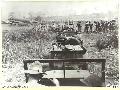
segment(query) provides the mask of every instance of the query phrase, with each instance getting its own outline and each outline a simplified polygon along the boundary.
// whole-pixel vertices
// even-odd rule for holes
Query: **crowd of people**
[[[116,29],[117,28],[117,24],[115,20],[108,21],[104,21],[100,20],[102,21],[95,21],[92,23],[89,21],[88,20],[85,24],[85,29],[83,30],[87,33],[91,32],[89,33],[96,32],[105,32],[103,33],[110,31],[111,33],[111,31]]]
[[[52,22],[48,24],[48,23],[41,24],[40,23],[39,28],[41,28],[41,30],[50,30],[56,32],[60,32],[71,31],[75,32],[88,33],[97,33],[101,32],[106,33],[104,32],[108,33],[106,32],[111,32],[117,29],[118,27],[117,23],[118,24],[116,20],[104,21],[105,20],[93,21],[72,21],[68,20],[70,21],[61,22],[57,23],[59,22]]]

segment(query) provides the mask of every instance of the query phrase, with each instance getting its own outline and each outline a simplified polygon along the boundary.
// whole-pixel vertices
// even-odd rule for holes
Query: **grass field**
[[[18,85],[24,86],[25,85],[25,77],[23,71],[23,62],[21,62],[25,59],[40,58],[49,58],[50,53],[49,53],[52,48],[52,47],[51,43],[54,42],[56,33],[46,30],[47,31],[42,31],[34,29],[33,29],[32,25],[31,27],[17,27],[12,26],[12,27],[5,25],[3,25],[2,37],[3,42],[2,43],[2,52],[3,74],[3,80],[1,84],[3,86],[4,86],[10,83],[15,83],[16,87]],[[84,33],[82,34],[78,34],[77,36],[81,38],[83,40],[83,44],[84,46],[87,50],[86,54],[82,57],[85,58],[105,58],[106,60],[106,83],[110,82],[112,83],[116,83],[118,80],[119,73],[118,62],[119,64],[118,57],[118,47],[114,47],[114,42],[113,45],[108,45],[108,47],[102,48],[100,51],[96,45],[97,41],[102,38],[104,38],[104,42],[107,42],[109,38],[106,36],[109,35],[109,37],[113,37],[113,35],[118,36],[116,33],[112,34],[112,33],[107,34],[105,33],[97,33],[88,34]],[[97,70],[100,68],[97,66],[99,65],[93,66],[98,68]],[[24,83],[24,84],[21,84],[21,82]]]

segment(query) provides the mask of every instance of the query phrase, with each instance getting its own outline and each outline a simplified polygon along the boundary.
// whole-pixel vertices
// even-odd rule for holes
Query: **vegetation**
[[[118,48],[118,36],[114,33],[110,34],[112,35],[105,35],[99,38],[96,43],[96,47],[97,47],[100,52],[101,50],[109,47],[114,48]]]
[[[51,42],[54,42],[56,34],[57,33],[55,33],[48,29],[43,31],[38,28],[40,26],[31,26],[31,28],[27,28],[23,27],[14,28],[11,30],[3,30],[3,34],[2,39],[3,41],[2,46],[3,52],[2,50],[3,75],[5,80],[3,80],[4,85],[3,86],[7,83],[5,82],[18,82],[18,85],[20,84],[19,82],[24,82],[25,79],[23,71],[23,65],[22,61],[25,59],[40,58],[49,58],[50,53],[49,53],[52,48]],[[83,44],[87,50],[87,52],[85,56],[87,58],[106,58],[106,78],[113,77],[118,81],[119,70],[118,67],[118,35],[114,32],[115,33],[105,34],[107,33],[101,34],[83,34],[81,38],[83,40]],[[79,37],[79,33],[77,36]]]

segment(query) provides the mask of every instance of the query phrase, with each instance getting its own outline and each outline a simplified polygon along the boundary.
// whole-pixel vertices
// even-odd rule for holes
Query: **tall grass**
[[[52,47],[51,43],[54,42],[56,34],[57,33],[52,32],[51,28],[45,30],[41,30],[38,25],[38,27],[35,26],[30,28],[21,27],[17,28],[18,27],[13,28],[15,27],[10,28],[10,30],[3,30],[2,43],[2,60],[4,64],[9,64],[9,66],[8,68],[16,68],[17,65],[21,64],[20,69],[23,69],[23,65],[22,61],[25,59],[42,58],[50,58],[50,53],[49,53],[52,48]],[[83,40],[83,44],[87,50],[87,53],[91,53],[89,55],[93,55],[97,58],[103,58],[103,55],[105,59],[106,57],[106,76],[118,78],[119,71],[118,66],[118,51],[118,37],[117,33],[112,33],[108,34],[83,34],[82,36]],[[11,75],[14,77],[15,75],[15,77],[17,76],[15,73],[21,71],[16,69],[15,70],[17,71]],[[90,42],[91,43],[96,45],[91,45],[93,47],[90,47]],[[20,79],[23,79],[24,75],[23,73],[21,76],[22,78]],[[110,48],[109,49],[109,50],[106,49]],[[92,52],[93,54],[91,54]],[[90,57],[92,56],[88,56]]]
[[[11,61],[16,62],[14,61],[19,61],[20,59],[21,57],[21,59],[28,58],[43,58],[47,56],[48,55],[49,55],[50,50],[52,47],[51,48],[51,43],[54,39],[55,35],[54,33],[50,32],[47,30],[42,31],[38,29],[34,28],[30,29],[24,29],[23,27],[23,29],[11,31],[8,31],[4,32],[3,30],[3,45],[2,43],[3,51],[3,62]]]
[[[113,32],[114,33],[109,34],[111,35],[105,34],[101,36],[103,37],[99,37],[96,43],[96,46],[99,51],[101,51],[103,49],[110,47],[114,48],[118,48],[118,35]]]

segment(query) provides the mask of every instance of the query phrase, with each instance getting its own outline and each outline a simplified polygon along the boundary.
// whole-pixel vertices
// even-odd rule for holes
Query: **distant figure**
[[[56,38],[58,45],[58,46],[63,45],[64,45],[64,44],[67,39],[66,37],[61,34],[58,34],[56,37]]]
[[[83,30],[87,33],[88,33],[89,25],[88,20],[85,25],[85,30]]]
[[[105,21],[104,28],[104,32],[108,32],[108,30],[109,22]]]
[[[80,21],[77,23],[78,31],[81,32],[81,26],[82,28],[81,23]]]
[[[93,27],[93,24],[92,23],[88,24],[90,25],[90,33],[94,32],[92,31]]]
[[[94,21],[95,27],[95,31],[94,29],[95,34],[98,30],[97,23],[98,22]]]

